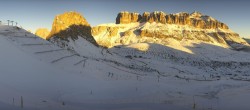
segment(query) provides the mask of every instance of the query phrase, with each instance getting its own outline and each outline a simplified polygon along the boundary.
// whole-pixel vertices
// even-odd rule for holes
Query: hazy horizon
[[[92,26],[100,24],[109,23],[115,23],[115,19],[117,15],[120,11],[126,11],[142,13],[146,11],[149,12],[158,11],[162,11],[166,13],[171,13],[186,12],[190,13],[194,11],[198,11],[206,15],[212,16],[214,18],[228,25],[233,32],[239,33],[241,37],[250,37],[249,27],[250,21],[249,23],[250,15],[247,14],[250,9],[248,6],[250,3],[250,1],[246,1],[242,0],[238,1],[228,1],[224,0],[216,1],[215,0],[205,1],[191,0],[187,1],[165,0],[167,1],[160,0],[156,0],[152,1],[148,0],[144,0],[143,2],[139,0],[128,0],[124,1],[112,0],[108,0],[104,1],[100,0],[82,1],[74,0],[69,1],[65,0],[52,0],[54,1],[46,0],[9,0],[7,1],[1,1],[0,13],[1,13],[0,21],[6,22],[6,20],[12,20],[17,22],[24,28],[33,32],[38,28],[42,28],[42,27],[50,29],[55,16],[63,13],[69,11],[76,11],[82,14]]]

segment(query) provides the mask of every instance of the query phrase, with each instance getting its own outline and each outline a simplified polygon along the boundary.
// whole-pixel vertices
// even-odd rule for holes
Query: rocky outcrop
[[[153,31],[149,29],[142,29],[144,30],[140,30],[140,36],[145,37],[156,38],[163,39],[172,38],[180,41],[182,38],[182,36],[177,35],[179,34],[174,35],[176,34],[166,34],[160,31],[163,31],[161,30],[155,30]]]
[[[107,33],[106,36],[111,37],[113,37],[117,35],[118,34],[118,30],[119,28],[118,27],[114,27],[102,26],[98,26],[96,27],[92,27],[92,28],[91,32],[93,36],[99,35],[98,34],[103,32]]]
[[[40,28],[36,30],[35,35],[36,35],[44,39],[48,39],[47,38],[50,33],[50,31],[46,28]]]
[[[114,42],[113,40],[112,42],[112,39],[116,39],[116,37],[118,37],[120,33],[118,32],[120,28],[120,27],[100,26],[95,26],[97,27],[92,27],[92,28],[91,32],[94,37],[95,35],[95,39],[98,44],[104,47],[112,47]]]
[[[165,19],[166,14],[163,12],[155,12],[151,13],[147,12],[144,12],[142,16],[142,18],[141,22],[150,22],[150,23],[154,22],[161,23],[165,24],[166,22],[166,17]]]
[[[134,13],[130,13],[126,11],[122,12],[120,12],[117,17],[116,19],[116,23],[119,24],[126,24],[130,23],[137,22],[141,19],[141,15],[138,13],[132,12]]]
[[[121,12],[118,15],[116,19],[116,24],[125,24],[137,22],[146,22],[153,23],[153,22],[165,24],[172,24],[183,25],[187,25],[192,26],[196,28],[207,29],[214,29],[218,28],[223,29],[228,29],[228,26],[223,23],[220,22],[209,16],[201,14],[200,12],[194,12],[190,14],[185,12],[178,13],[174,14],[167,14],[163,12],[159,11],[154,11],[156,12],[148,13],[150,12],[145,12],[141,15],[137,13]]]
[[[204,29],[214,29],[218,28],[225,29],[229,29],[227,25],[218,21],[215,19],[209,16],[205,15],[203,15],[199,12],[194,12],[190,14],[192,25],[192,26]]]
[[[97,44],[94,39],[92,35],[91,34],[91,29],[90,25],[87,21],[80,13],[74,12],[67,12],[56,16],[53,23],[51,31],[48,37],[49,40],[52,41],[51,39],[53,38],[53,42],[55,40],[63,40],[68,41],[69,37],[70,38],[73,40],[77,40],[79,38],[77,37],[82,37],[85,39],[89,41],[95,45],[97,45]]]

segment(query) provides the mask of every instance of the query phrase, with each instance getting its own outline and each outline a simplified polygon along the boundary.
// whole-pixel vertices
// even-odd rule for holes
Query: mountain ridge
[[[131,12],[123,11],[117,14],[116,20],[116,24],[104,24],[92,27],[92,34],[98,43],[99,45],[110,48],[117,45],[127,45],[135,43],[141,43],[145,42],[156,43],[165,45],[169,44],[166,42],[173,42],[177,41],[179,42],[185,40],[190,40],[197,41],[195,40],[206,42],[214,44],[224,47],[230,47],[234,49],[242,48],[245,46],[249,46],[247,42],[241,38],[238,34],[230,30],[227,25],[209,16],[201,14],[200,12],[194,12],[190,14],[185,12],[182,12],[174,14],[166,14],[161,11],[156,11],[151,13],[145,12],[141,15],[142,14]]]
[[[135,43],[154,43],[161,44],[166,46],[172,43],[169,42],[179,42],[183,41],[190,40],[195,42],[200,41],[217,45],[222,47],[235,49],[237,50],[249,45],[244,39],[240,38],[239,34],[231,31],[227,25],[217,20],[210,16],[201,13],[196,11],[192,13],[182,12],[177,13],[173,14],[167,14],[161,11],[148,12],[144,12],[143,14],[132,12],[123,11],[117,14],[116,20],[116,24],[104,24],[92,27],[90,25],[86,19],[80,13],[71,11],[60,14],[55,17],[50,34],[45,38],[52,42],[56,42],[62,46],[67,46],[70,39],[74,41],[78,39],[78,37],[82,37],[86,39],[96,46],[100,46],[110,48],[119,45],[129,45]],[[61,39],[65,43],[61,44]]]
[[[224,29],[228,29],[228,26],[225,24],[216,20],[210,16],[204,15],[201,13],[196,11],[192,13],[182,12],[177,13],[173,14],[167,14],[161,11],[148,12],[144,12],[142,15],[138,13],[133,12],[131,13],[127,11],[123,11],[119,13],[118,14],[116,20],[116,24],[125,24],[137,22],[147,22],[151,23],[153,22],[165,24],[174,24],[185,25],[189,25],[197,28],[208,29],[220,28]]]

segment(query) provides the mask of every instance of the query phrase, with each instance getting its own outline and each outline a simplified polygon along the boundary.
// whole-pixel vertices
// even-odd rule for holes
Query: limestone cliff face
[[[51,31],[48,37],[48,38],[50,41],[61,40],[68,41],[69,39],[69,38],[73,40],[77,40],[79,38],[77,37],[82,37],[87,40],[96,45],[97,45],[92,35],[91,34],[91,29],[90,25],[87,21],[80,13],[74,12],[66,12],[62,14],[56,16],[53,23]]]
[[[163,12],[158,11],[150,13],[145,11],[142,15],[136,13],[122,12],[118,14],[116,20],[116,24],[103,25],[94,27],[92,29],[92,34],[100,46],[108,47],[112,47],[116,45],[120,45],[122,44],[127,45],[133,43],[147,42],[160,44],[167,45],[171,42],[178,42],[187,40],[198,41],[215,44],[215,45],[219,45],[225,47],[231,47],[236,49],[239,48],[244,47],[244,45],[248,45],[246,41],[241,38],[238,34],[230,30],[227,25],[209,16],[203,14],[199,12],[195,12],[191,13],[182,12],[174,14],[167,14]]]
[[[79,26],[90,27],[89,23],[86,20],[80,13],[74,12],[65,12],[65,13],[58,15],[55,17],[53,22],[51,31],[49,37],[51,37],[63,31],[68,30],[72,27],[77,26]],[[64,36],[59,36],[62,37]]]
[[[44,28],[40,28],[36,30],[35,35],[36,35],[44,39],[48,39],[47,38],[50,32],[48,29]]]
[[[116,19],[116,24],[125,24],[137,22],[145,22],[154,23],[152,22],[167,24],[187,25],[197,28],[206,29],[214,29],[219,28],[224,29],[228,29],[228,26],[225,24],[220,22],[209,16],[201,14],[200,12],[194,12],[190,14],[185,12],[178,13],[174,14],[167,14],[163,12],[157,11],[150,13],[149,12],[145,12],[141,15],[137,13],[121,12],[118,15]]]
[[[151,13],[147,12],[144,12],[142,18],[141,22],[150,22],[150,23],[154,22],[161,23],[165,24],[166,22],[166,17],[165,19],[166,14],[163,12],[155,12]]]
[[[130,13],[126,11],[122,12],[120,12],[117,17],[116,19],[116,23],[119,24],[126,24],[130,23],[137,22],[141,19],[141,15],[138,13],[132,12],[134,13]]]
[[[188,13],[182,12],[180,13],[167,15],[170,16],[170,19],[167,20],[173,23],[172,24],[187,25],[191,25],[192,27],[190,16]]]

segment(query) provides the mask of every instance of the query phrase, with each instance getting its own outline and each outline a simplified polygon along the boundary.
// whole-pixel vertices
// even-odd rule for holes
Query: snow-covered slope
[[[186,44],[179,45],[174,48],[157,44],[147,43],[128,45],[130,46],[119,46],[109,49],[104,49],[89,45],[87,40],[81,39],[73,44],[83,52],[61,48],[26,31],[15,27],[0,26],[0,48],[1,52],[0,57],[0,110],[17,110],[21,109],[21,96],[23,100],[23,109],[28,110],[98,110],[109,109],[122,110],[141,109],[156,110],[175,109],[179,110],[206,109],[222,109],[233,110],[237,109],[246,110],[250,107],[248,103],[250,98],[249,91],[249,53],[236,51],[201,42],[197,44],[186,42]],[[181,48],[181,51],[175,48]]]

